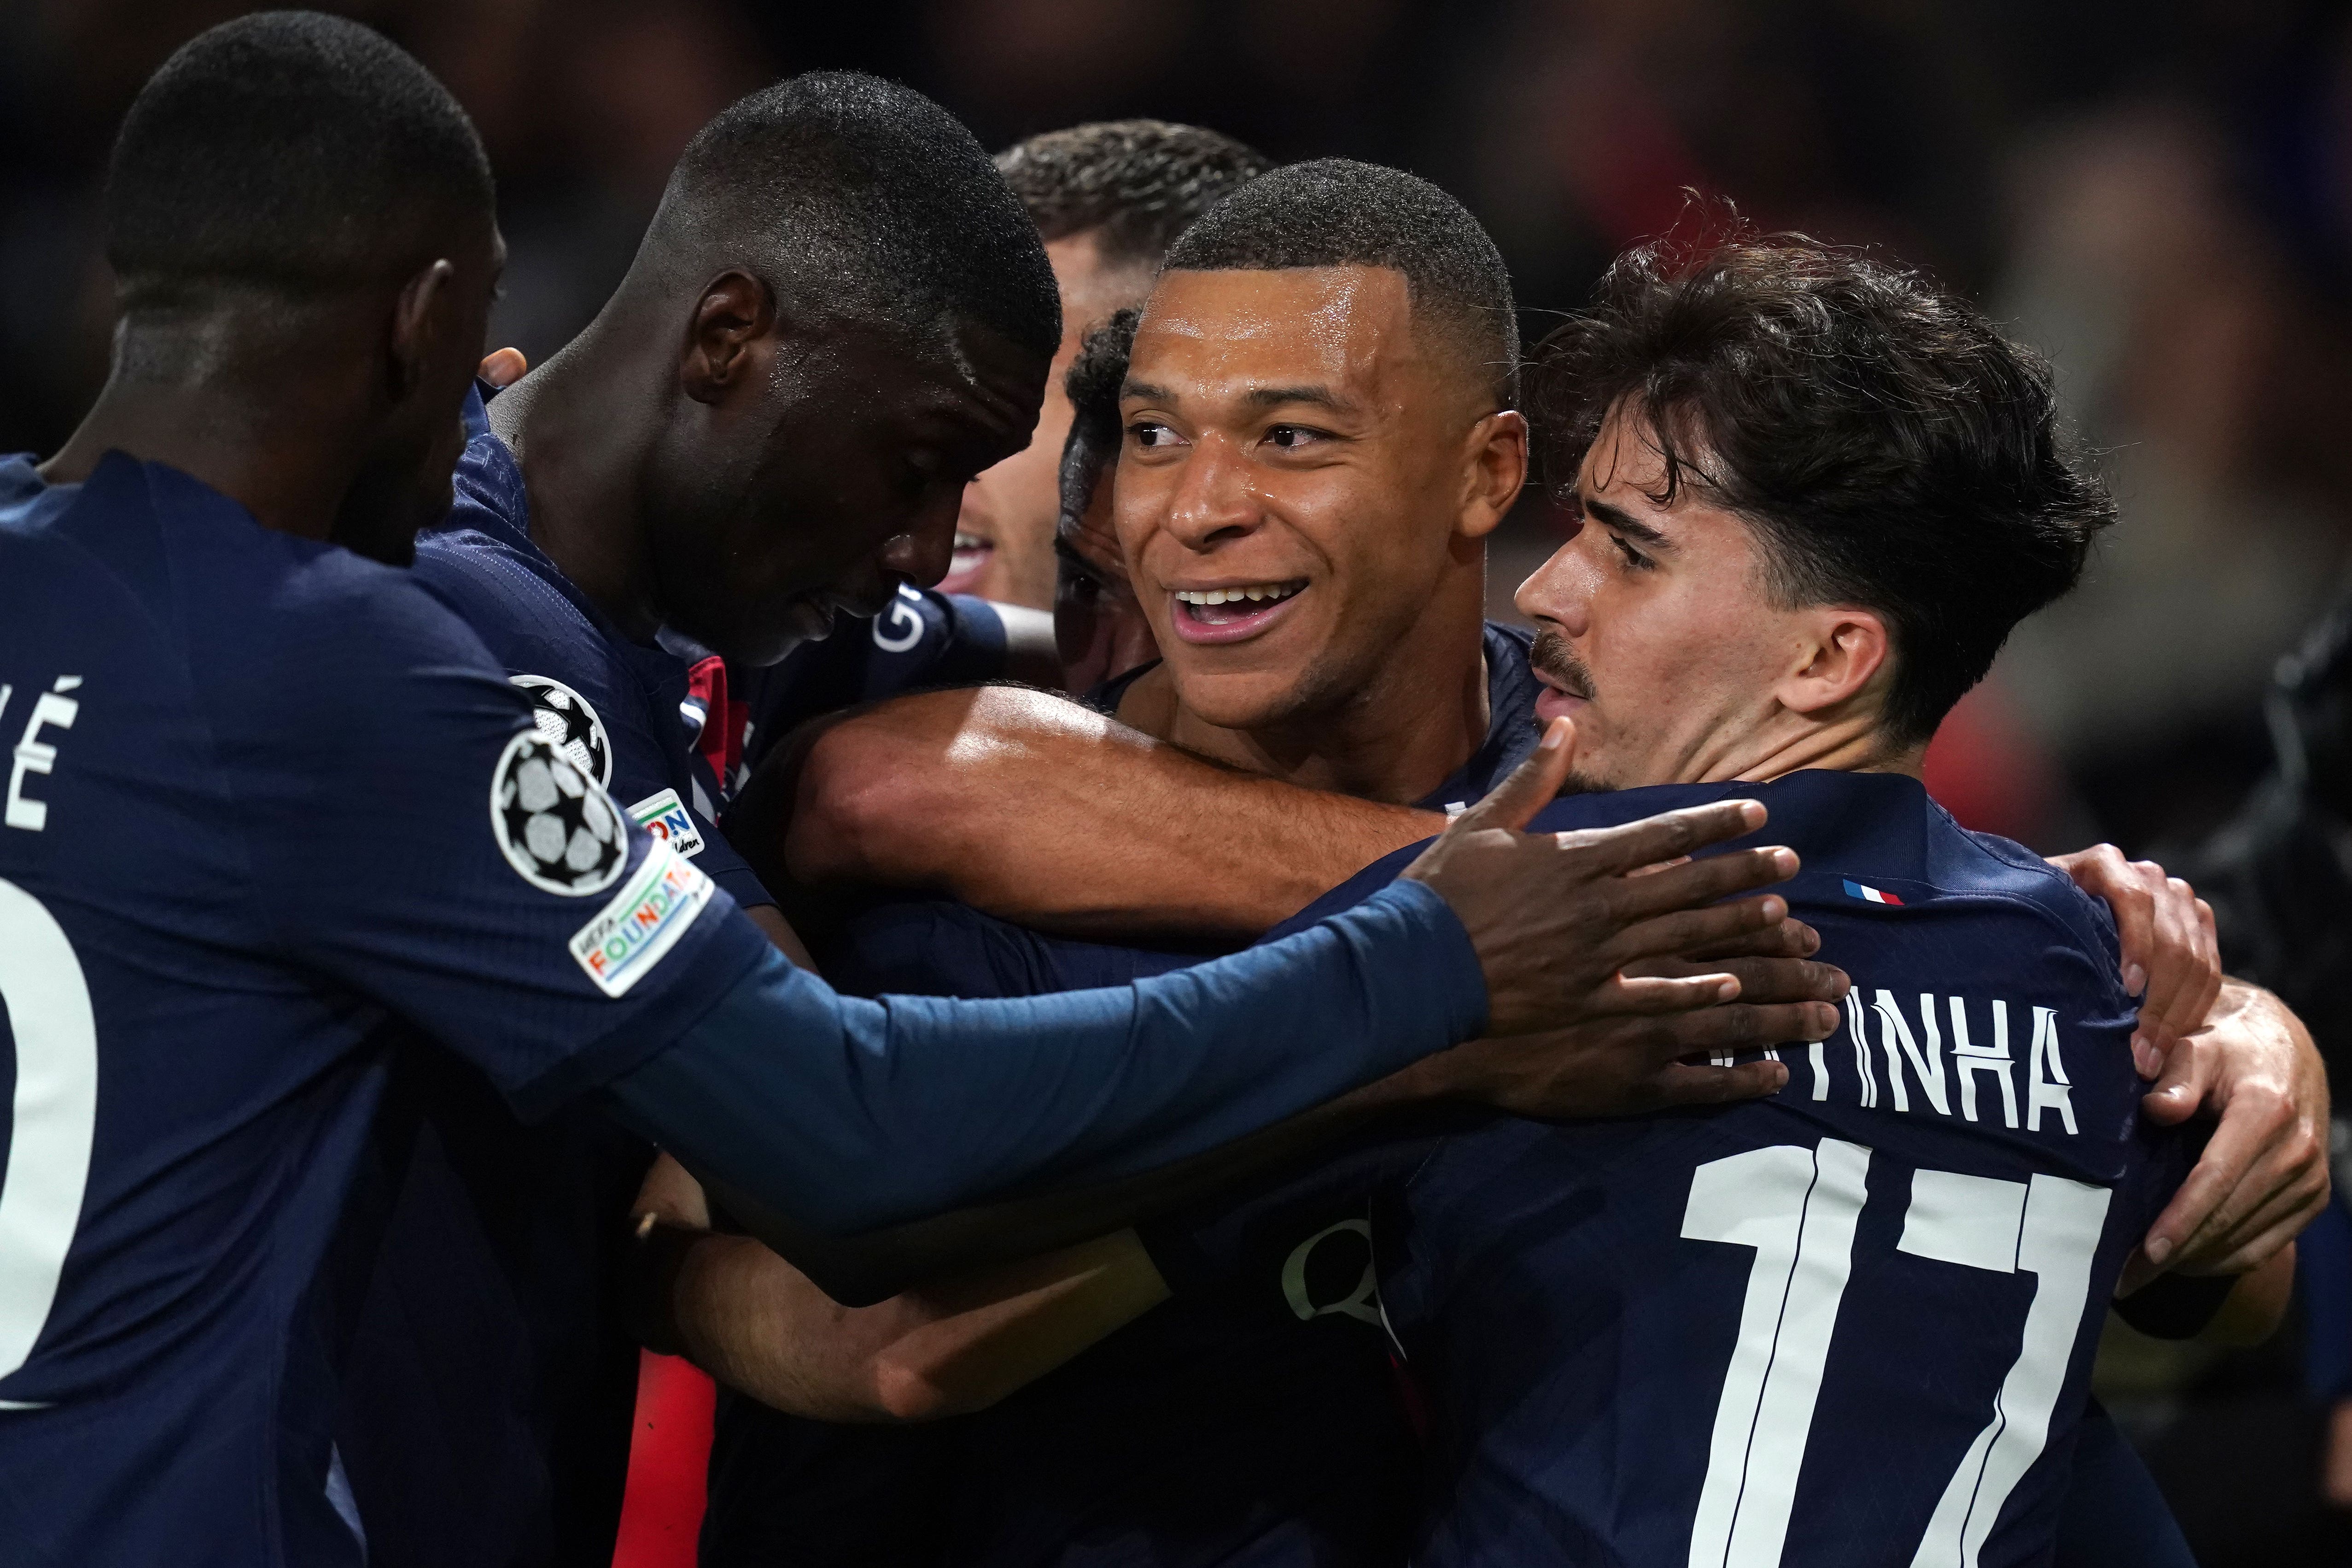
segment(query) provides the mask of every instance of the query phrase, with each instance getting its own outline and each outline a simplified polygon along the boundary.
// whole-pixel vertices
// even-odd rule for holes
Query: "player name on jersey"
[[[2056,1009],[2000,999],[1872,988],[1857,979],[1846,998],[1843,1025],[1833,1035],[1807,1048],[1812,1101],[1831,1100],[1833,1082],[1861,1107],[1990,1123],[1997,1113],[2004,1128],[2037,1132],[2048,1125],[2080,1135],[2060,1044]],[[2011,1050],[2012,1018],[2022,1026],[2030,1015],[2030,1031],[2022,1061]]]

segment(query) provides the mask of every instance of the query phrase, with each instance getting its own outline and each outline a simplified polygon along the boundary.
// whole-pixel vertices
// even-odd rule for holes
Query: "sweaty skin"
[[[1874,612],[1847,606],[1780,607],[1759,591],[1764,576],[1748,525],[1685,491],[1666,508],[1642,492],[1657,486],[1647,446],[1620,419],[1603,431],[1578,478],[1583,526],[1520,590],[1518,605],[1545,629],[1535,664],[1552,694],[1540,703],[1555,730],[1576,724],[1575,775],[1615,787],[1776,776],[1806,768],[1916,772],[1923,747],[1886,742],[1876,721],[1888,688],[1890,637]],[[1001,1296],[951,1317],[925,1316],[921,1340],[902,1335],[888,1349],[892,1376],[925,1390],[940,1410],[973,1408],[1066,1361],[1167,1296],[1167,1285],[1141,1247],[1118,1243],[1083,1257],[1035,1260],[1041,1269],[1060,1268],[1063,1293],[1030,1319],[1034,1333],[1008,1333],[1003,1317],[1015,1289],[1042,1302],[1036,1276],[997,1281]],[[2267,1336],[2284,1314],[2292,1264],[2287,1228],[2233,1293],[2218,1331],[2241,1343]],[[2224,1227],[2240,1235],[2307,1219],[2308,1180],[2273,1179],[2251,1213]],[[2175,1109],[2187,1100],[2199,1043],[2191,1038],[2154,1097]],[[1649,710],[1641,701],[1668,702],[1677,677],[1700,721]],[[2288,1127],[2262,1141],[2280,1145],[2283,1165],[2305,1158]],[[2294,1052],[2240,1052],[2272,1064]],[[2137,1260],[2138,1284],[2160,1257]],[[2251,987],[2236,988],[2233,1004],[2252,1003]]]

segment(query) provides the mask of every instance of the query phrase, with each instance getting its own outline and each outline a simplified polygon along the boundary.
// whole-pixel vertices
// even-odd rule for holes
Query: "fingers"
[[[1648,876],[1622,880],[1612,911],[1621,917],[1639,918],[1704,904],[1788,879],[1799,870],[1800,861],[1792,850],[1776,846],[1732,852],[1702,859]],[[1726,936],[1747,937],[1761,927],[1744,927]]]
[[[1738,958],[1720,961],[1712,967],[1738,980],[1738,998],[1745,1003],[1836,1002],[1842,999],[1849,988],[1848,976],[1836,967],[1812,960],[1791,958]]]
[[[518,349],[507,347],[493,351],[481,361],[478,369],[478,377],[493,387],[501,389],[513,385],[528,372],[529,363],[525,355]]]
[[[1614,1016],[1659,1016],[1713,1007],[1733,1000],[1738,994],[1738,981],[1720,971],[1686,977],[1617,977],[1600,987],[1583,1012],[1587,1018],[1601,1019]]]
[[[1575,732],[1573,722],[1563,716],[1549,722],[1534,752],[1483,799],[1458,814],[1446,831],[1459,833],[1493,829],[1520,830],[1544,806],[1556,799],[1566,783],[1574,753]]]
[[[1834,1032],[1840,1020],[1838,1009],[1822,1001],[1798,1001],[1759,1004],[1743,1000],[1661,1019],[1652,1025],[1652,1048],[1678,1059],[1702,1053],[1722,1055],[1818,1040]]]
[[[1818,931],[1801,921],[1790,917],[1773,926],[1763,927],[1709,949],[1680,956],[1693,962],[1705,963],[1744,957],[1805,958],[1818,952],[1822,941]]]
[[[1786,903],[1776,894],[1669,912],[1622,929],[1601,950],[1622,967],[1643,958],[1676,956],[1706,949],[1774,925],[1786,916]]]
[[[1759,802],[1745,800],[1722,801],[1670,811],[1611,829],[1559,834],[1562,847],[1575,852],[1580,866],[1591,874],[1620,874],[1690,854],[1695,850],[1751,832],[1764,824],[1768,813]],[[1638,880],[1643,885],[1664,881],[1693,868],[1685,865]]]
[[[2257,1163],[2273,1145],[2281,1129],[2275,1117],[2243,1113],[2223,1118],[2189,1176],[2151,1228],[2144,1246],[2151,1262],[2167,1267],[2210,1224],[2226,1233],[2238,1215],[2254,1205],[2269,1184],[2256,1184],[2239,1197]]]
[[[1764,1097],[1778,1092],[1788,1081],[1788,1069],[1783,1063],[1767,1059],[1727,1066],[1696,1065],[1675,1061],[1661,1071],[1652,1082],[1651,1109],[1677,1105],[1714,1104]]]

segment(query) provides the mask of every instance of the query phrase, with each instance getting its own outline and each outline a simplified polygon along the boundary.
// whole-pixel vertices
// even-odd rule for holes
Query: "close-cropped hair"
[[[1510,276],[1492,238],[1461,203],[1433,183],[1395,169],[1340,158],[1285,165],[1240,188],[1209,209],[1171,248],[1164,267],[1170,270],[1290,269],[1359,266],[1396,270],[1404,277],[1415,323],[1459,352],[1501,407],[1516,407],[1518,394],[1519,341]]]
[[[699,131],[679,160],[647,244],[699,267],[722,254],[739,252],[773,280],[793,285],[803,304],[843,308],[920,329],[965,320],[989,328],[1016,345],[1050,358],[1062,333],[1058,292],[1036,228],[963,122],[914,89],[856,71],[816,71],[793,77],[737,101]]]
[[[493,218],[494,193],[489,163],[472,123],[445,87],[404,50],[362,24],[310,12],[256,13],[213,27],[179,48],[145,84],[127,112],[111,153],[105,191],[105,250],[127,304],[228,285],[295,295],[403,277],[447,235],[436,224]]]
[[[995,162],[1045,241],[1092,234],[1105,265],[1155,269],[1176,237],[1217,200],[1274,167],[1265,155],[1233,138],[1202,127],[1142,119],[1090,123],[1034,135],[1001,153]]]
[[[1061,525],[1067,528],[1086,512],[1101,480],[1118,458],[1123,434],[1119,401],[1129,367],[1140,310],[1132,307],[1120,309],[1087,331],[1064,381],[1073,412],[1072,424],[1063,449],[1058,474]]]
[[[2116,519],[2114,501],[2062,427],[2047,361],[2000,335],[1979,312],[1916,273],[1797,235],[1764,235],[1717,213],[1714,234],[1693,242],[1678,234],[1625,253],[1604,274],[1590,308],[1571,317],[1538,347],[1531,371],[1530,404],[1547,476],[1562,499],[1573,500],[1580,465],[1613,413],[1664,460],[1657,503],[1669,506],[1684,487],[1742,517],[1759,539],[1770,592],[1782,605],[1847,604],[1877,612],[1890,625],[1895,669],[1883,728],[1904,745],[1926,741],[1958,699],[1982,678],[2014,624],[2074,586],[2095,537]]]

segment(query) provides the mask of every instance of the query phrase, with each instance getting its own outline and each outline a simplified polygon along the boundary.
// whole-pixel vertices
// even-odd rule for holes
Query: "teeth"
[[[959,530],[954,536],[952,549],[958,551],[974,551],[988,548],[990,542],[979,536]]]
[[[1174,595],[1179,601],[1192,605],[1209,607],[1248,601],[1254,602],[1278,601],[1290,596],[1303,587],[1303,583],[1261,584],[1233,588],[1201,591],[1178,591]]]

